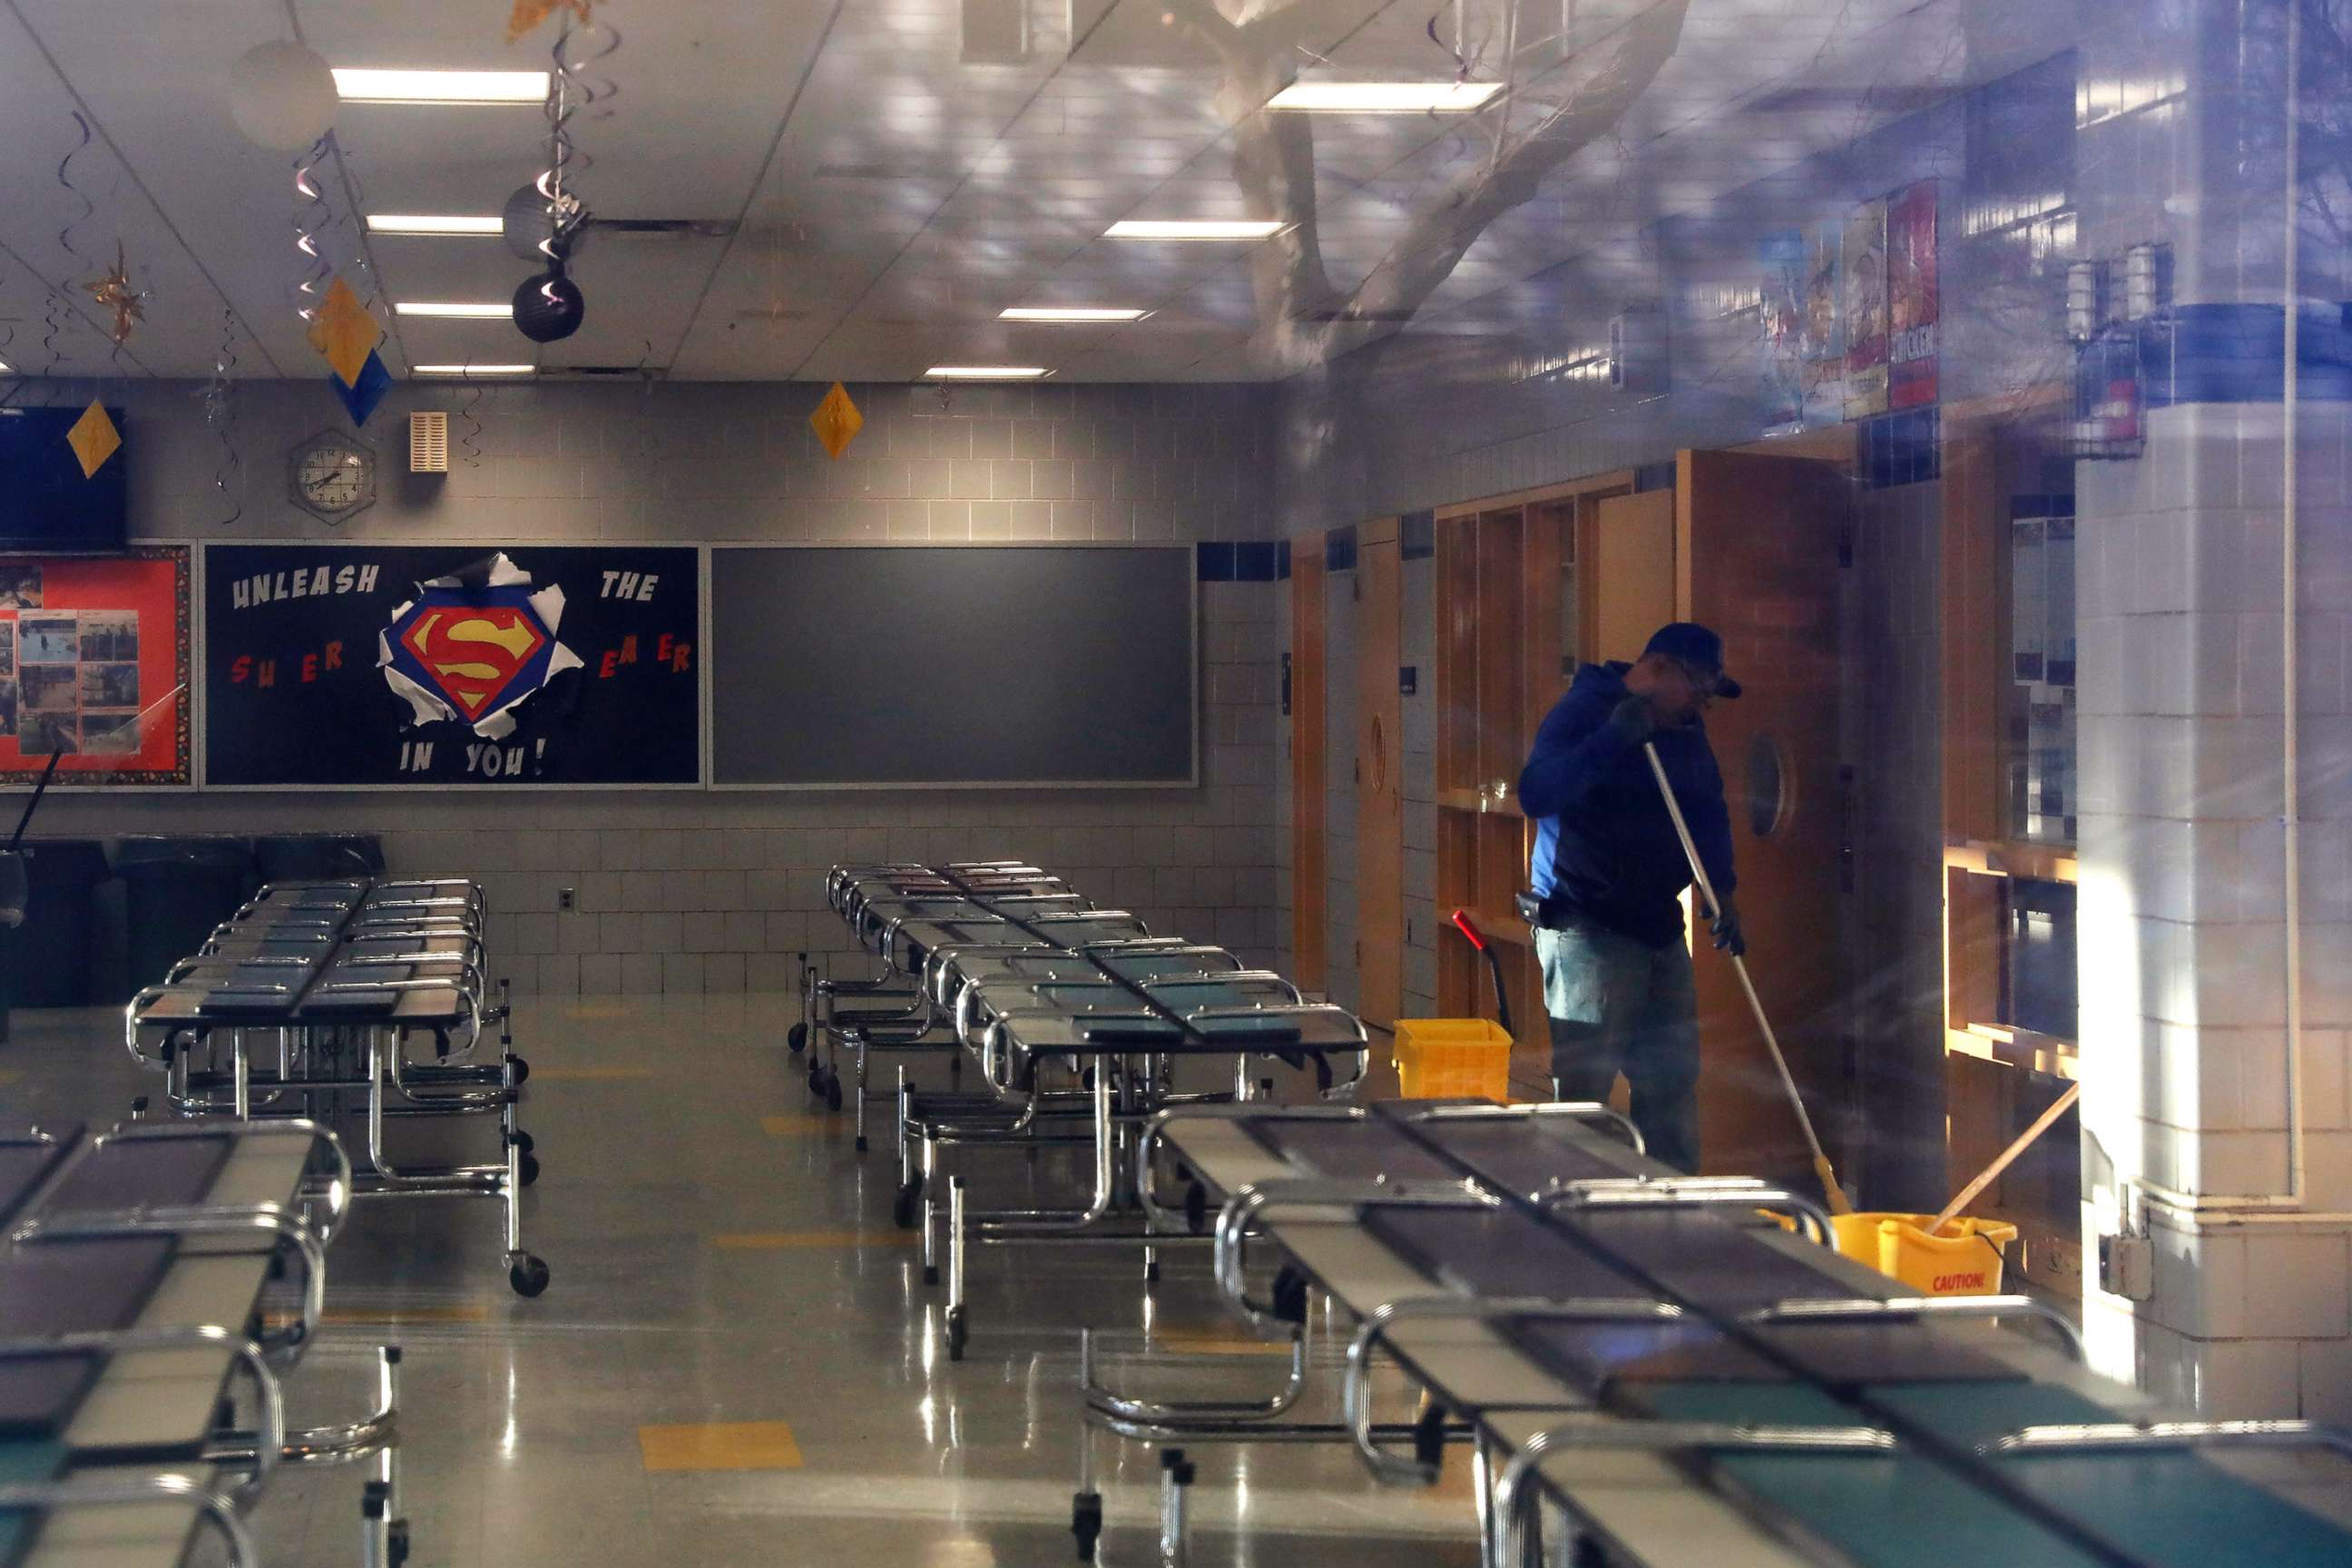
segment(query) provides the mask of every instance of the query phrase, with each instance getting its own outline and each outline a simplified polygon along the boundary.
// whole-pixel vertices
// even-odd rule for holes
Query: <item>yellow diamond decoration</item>
[[[100,402],[94,400],[68,430],[67,438],[87,479],[93,478],[122,444],[120,434]]]
[[[812,416],[811,422],[829,458],[837,459],[862,428],[864,419],[841,383],[835,382]]]
[[[382,335],[381,328],[340,276],[333,282],[311,325],[310,341],[347,386],[353,386]]]

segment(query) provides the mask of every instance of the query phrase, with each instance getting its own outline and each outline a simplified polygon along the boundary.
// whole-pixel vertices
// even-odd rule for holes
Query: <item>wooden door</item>
[[[1591,540],[1591,563],[1587,577],[1593,626],[1592,644],[1601,661],[1638,659],[1650,634],[1676,618],[1675,526],[1674,493],[1663,489],[1603,498],[1595,504],[1596,521]]]
[[[1318,531],[1292,541],[1290,589],[1291,631],[1289,703],[1292,797],[1292,980],[1304,991],[1319,994],[1327,985],[1326,719],[1326,565],[1324,536]]]
[[[1750,973],[1832,1159],[1843,1165],[1838,1135],[1846,1097],[1838,1005],[1839,854],[1837,577],[1850,501],[1847,478],[1831,466],[1807,459],[1743,453],[1683,451],[1678,459],[1675,515],[1678,615],[1711,626],[1725,637],[1727,668],[1744,683],[1742,698],[1716,703],[1706,722],[1726,784]],[[1703,1154],[1706,1170],[1811,1180],[1802,1140],[1728,959],[1700,940],[1696,954],[1704,1063],[1700,1096]]]
[[[1360,531],[1357,576],[1360,596],[1355,647],[1358,682],[1357,745],[1358,1012],[1368,1023],[1391,1026],[1402,1006],[1403,943],[1402,700],[1399,681],[1401,634],[1401,555],[1396,520],[1388,519],[1366,524]]]

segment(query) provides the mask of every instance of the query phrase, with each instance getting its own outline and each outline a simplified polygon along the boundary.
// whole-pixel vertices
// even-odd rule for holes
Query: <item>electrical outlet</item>
[[[2108,1294],[2137,1301],[2148,1300],[2153,1295],[2153,1247],[2150,1238],[2116,1234],[2098,1237],[2100,1289]]]
[[[557,894],[557,908],[562,911],[572,911],[576,910],[576,889],[567,887],[559,889]]]

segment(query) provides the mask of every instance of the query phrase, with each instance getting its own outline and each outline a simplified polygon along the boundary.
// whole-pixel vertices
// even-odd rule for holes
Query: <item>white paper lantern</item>
[[[331,68],[320,56],[298,43],[281,42],[259,46],[239,58],[231,70],[228,106],[239,132],[257,144],[278,151],[299,151],[311,145],[332,127],[339,99]]]

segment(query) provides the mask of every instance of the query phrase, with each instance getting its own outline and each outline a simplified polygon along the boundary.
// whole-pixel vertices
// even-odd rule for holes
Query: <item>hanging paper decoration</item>
[[[339,375],[330,376],[330,384],[336,390],[355,426],[363,426],[392,388],[392,378],[377,353],[371,351],[366,355],[362,365],[354,381],[347,385]]]
[[[836,381],[812,415],[811,423],[829,458],[837,459],[862,429],[863,418],[842,384]]]
[[[70,171],[75,158],[92,142],[92,132],[86,118],[77,111],[72,114],[79,132],[79,142],[58,162],[56,182],[79,204],[80,211],[62,226],[57,237],[59,247],[71,258],[72,271],[79,272],[88,262],[74,242],[74,231],[95,213],[95,205],[74,183]],[[45,377],[54,374],[61,356],[58,344],[70,302],[56,290],[49,290],[45,299],[44,363],[40,374]]]
[[[220,527],[230,527],[242,517],[241,499],[232,493],[232,484],[241,479],[242,461],[235,444],[235,408],[231,374],[239,361],[234,348],[237,321],[233,306],[223,310],[221,342],[216,353],[213,374],[201,395],[205,426],[214,433],[221,449],[214,478],[215,489],[231,507],[230,514],[218,521]]]
[[[122,444],[120,433],[100,402],[94,399],[68,432],[67,439],[87,479],[93,478]]]
[[[312,176],[312,170],[328,156],[328,142],[322,136],[294,160],[294,187],[299,201],[293,220],[298,249],[309,261],[305,273],[295,288],[298,313],[307,321],[314,319],[334,273],[321,247],[320,236],[332,218],[331,208]]]
[[[148,296],[132,289],[127,272],[121,243],[113,269],[84,286],[99,307],[111,311],[112,318],[108,335],[118,348],[122,347],[143,315],[143,302]]]
[[[330,286],[306,335],[345,386],[354,386],[383,336],[379,323],[361,304],[356,295],[341,277],[337,276]]]
[[[508,42],[515,42],[537,27],[548,17],[558,10],[566,10],[575,14],[583,26],[592,26],[592,0],[515,0],[508,26]]]

